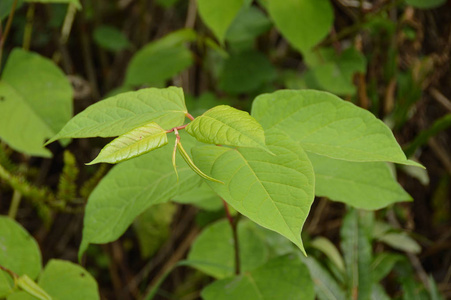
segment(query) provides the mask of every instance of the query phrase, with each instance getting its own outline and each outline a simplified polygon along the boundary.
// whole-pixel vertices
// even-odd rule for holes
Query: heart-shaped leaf
[[[86,165],[89,165],[102,162],[111,163],[117,163],[143,154],[166,145],[168,143],[166,131],[154,122],[150,123],[134,129],[129,132],[118,137],[104,147],[96,158],[91,162]]]
[[[199,141],[210,144],[216,144],[240,147],[255,147],[266,148],[265,141],[265,135],[262,126],[252,117],[246,112],[231,107],[227,105],[219,105],[209,110],[188,124],[185,130]]]
[[[330,93],[311,90],[282,90],[272,93],[258,96],[253,103],[252,114],[265,130],[276,129],[286,134],[294,140],[299,142],[304,150],[337,159],[362,162],[386,161],[409,165],[422,166],[417,163],[408,160],[388,127],[368,111],[347,102]]]
[[[296,143],[285,137],[275,134],[270,134],[267,138],[267,144],[269,148],[275,155],[258,148],[243,148],[233,149],[226,147],[208,146],[196,147],[192,149],[194,161],[204,172],[225,183],[220,184],[209,181],[207,182],[213,189],[217,193],[235,209],[258,224],[281,234],[293,242],[305,253],[300,234],[314,197],[314,176],[311,164],[303,149]]]

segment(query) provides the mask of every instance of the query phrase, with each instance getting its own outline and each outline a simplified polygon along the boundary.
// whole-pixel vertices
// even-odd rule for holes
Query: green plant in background
[[[126,68],[123,81],[107,91],[105,98],[72,117],[73,92],[63,72],[50,60],[27,50],[31,37],[24,32],[24,47],[11,50],[0,76],[0,139],[12,149],[30,156],[51,157],[51,152],[43,146],[58,140],[65,147],[71,138],[114,137],[88,165],[100,163],[118,163],[103,177],[106,168],[100,168],[79,190],[87,199],[84,217],[82,239],[78,254],[80,262],[89,245],[114,242],[133,224],[143,257],[151,257],[169,235],[169,226],[175,214],[174,202],[194,205],[208,211],[225,210],[227,220],[205,221],[206,225],[193,243],[186,259],[174,265],[146,291],[145,299],[153,299],[164,279],[176,266],[189,266],[215,279],[200,292],[204,299],[390,299],[381,282],[392,270],[403,290],[398,299],[441,299],[432,276],[426,286],[416,287],[410,264],[402,254],[373,251],[373,244],[383,244],[408,253],[419,253],[420,247],[408,234],[378,220],[372,211],[413,199],[397,182],[390,166],[394,163],[421,170],[422,165],[408,158],[432,136],[451,125],[447,115],[417,137],[406,149],[407,157],[386,125],[371,113],[337,96],[357,102],[359,90],[355,84],[355,76],[363,76],[371,62],[353,42],[343,49],[337,43],[340,37],[365,27],[376,36],[385,29],[393,35],[396,29],[385,18],[385,12],[368,13],[357,28],[329,35],[334,21],[333,7],[329,0],[255,1],[244,0],[218,1],[197,0],[199,16],[218,42],[191,28],[176,30],[138,48],[113,25],[97,24],[91,38],[104,51],[117,54],[124,50],[137,49]],[[87,271],[75,264],[51,259],[41,271],[41,254],[34,239],[14,220],[0,217],[0,299],[98,299],[97,283]],[[56,193],[29,184],[8,157],[8,151],[1,147],[0,177],[14,189],[10,215],[14,218],[22,196],[30,198],[50,227],[52,211],[71,211],[73,206],[85,203],[76,198],[78,171],[73,154],[65,152],[63,170]],[[346,204],[348,209],[340,230],[340,251],[327,238],[300,236],[316,195]],[[388,111],[396,129],[408,120],[410,110],[421,94],[421,84],[430,70],[420,62],[421,72],[399,72],[394,59],[387,62],[386,80],[397,78],[400,83],[398,107]],[[234,98],[255,97],[253,102],[228,101],[228,106],[207,93],[194,100],[179,87],[167,87],[167,81],[201,60],[205,74],[211,75],[212,90]],[[292,49],[301,53],[306,66],[302,72],[277,68],[273,62],[283,60],[284,54],[280,49],[269,55],[256,48],[258,37],[271,31],[274,25]],[[55,0],[43,2],[66,3],[68,7],[61,36],[67,40],[75,9],[82,9],[80,1]],[[0,19],[13,16],[14,9],[29,1],[6,0],[0,3]],[[444,1],[405,0],[408,4],[423,8],[439,7]],[[167,8],[179,2],[159,0],[157,4]],[[6,33],[0,39],[0,54],[4,50]],[[379,100],[369,89],[376,108]],[[251,114],[231,106],[248,108]],[[418,84],[418,89],[408,89],[411,84]]]

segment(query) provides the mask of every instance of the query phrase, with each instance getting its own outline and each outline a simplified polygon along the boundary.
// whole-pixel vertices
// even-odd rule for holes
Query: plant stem
[[[231,227],[234,242],[234,246],[235,266],[235,274],[238,275],[240,274],[240,256],[239,243],[237,229],[238,221],[239,217],[237,216],[235,219],[231,216],[229,208],[227,202],[223,199],[222,199],[227,218]]]
[[[0,71],[1,73],[1,68],[2,58],[3,48],[7,37],[10,30],[16,7],[18,2],[18,0],[14,0],[13,5],[12,3],[11,11],[8,18],[5,28],[0,38]]]
[[[190,113],[186,112],[185,115],[185,116],[191,120],[192,122],[194,119],[194,118]]]
[[[30,3],[30,4],[27,11],[26,18],[26,23],[24,31],[23,42],[23,49],[27,51],[30,49],[31,39],[33,28],[33,22],[35,10],[35,6],[34,3]]]
[[[22,195],[18,190],[14,190],[14,191],[11,203],[9,210],[8,215],[10,218],[15,219],[21,201]]]

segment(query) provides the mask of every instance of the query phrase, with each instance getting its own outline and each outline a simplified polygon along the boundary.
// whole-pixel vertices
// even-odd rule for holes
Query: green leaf
[[[348,299],[367,299],[370,295],[373,282],[372,274],[369,272],[372,260],[372,250],[370,241],[368,235],[369,230],[366,226],[361,212],[351,208],[344,218],[342,227],[340,232],[341,238],[341,246],[344,257],[347,275],[347,279]]]
[[[73,138],[94,137],[98,136],[103,137],[119,136],[147,123],[152,122],[158,123],[162,128],[169,129],[176,126],[180,126],[184,122],[186,110],[182,88],[172,87],[162,89],[150,88],[132,92],[123,93],[101,101],[92,105],[71,119],[58,134],[48,141],[47,144],[62,138]]]
[[[312,163],[314,169],[316,182],[315,189],[316,196],[325,196],[332,200],[343,202],[354,207],[363,209],[372,210],[383,208],[393,203],[403,201],[412,201],[411,197],[399,184],[393,176],[387,164],[383,162],[370,162],[366,163],[338,160],[308,152],[308,156]]]
[[[47,294],[45,290],[44,290],[29,277],[25,274],[24,274],[17,279],[17,284],[21,289],[25,291],[29,294],[41,300],[52,300],[52,297]]]
[[[171,78],[190,66],[193,61],[192,54],[184,44],[195,40],[197,36],[195,32],[191,29],[184,29],[175,31],[156,41],[150,43],[145,46],[136,53],[131,60],[127,68],[124,85],[138,86],[145,85],[151,85],[165,81]]]
[[[213,189],[217,193],[237,211],[264,227],[277,232],[288,238],[305,253],[300,234],[314,197],[314,176],[312,167],[305,152],[297,143],[277,134],[267,134],[267,146],[275,155],[270,154],[262,149],[254,148],[244,148],[232,149],[225,147],[210,146],[196,147],[192,150],[194,162],[208,174],[224,182],[226,184],[219,184],[212,182],[207,182]]]
[[[170,225],[173,219],[173,217],[176,211],[176,205],[169,203],[163,203],[151,207],[145,210],[142,214],[137,217],[133,223],[133,227],[136,233],[139,242],[141,257],[145,259],[151,257],[167,239],[170,235]]]
[[[413,239],[410,236],[403,232],[398,233],[394,232],[390,232],[382,235],[383,236],[378,237],[378,240],[392,247],[392,248],[407,252],[416,253],[420,253],[421,251],[421,246]]]
[[[261,95],[254,100],[252,111],[252,115],[263,126],[264,130],[277,129],[286,134],[294,140],[299,142],[305,151],[343,160],[364,162],[379,161],[387,161],[409,165],[420,165],[407,159],[389,128],[368,111],[360,108],[329,93],[311,90],[281,90],[273,93]]]
[[[203,22],[210,28],[221,44],[223,43],[227,30],[241,8],[245,2],[242,0],[231,0],[227,1],[217,0],[197,0],[198,10]]]
[[[391,299],[386,293],[382,285],[378,284],[379,283],[374,283],[372,286],[371,296],[371,300],[389,300]]]
[[[48,3],[62,3],[73,4],[78,10],[82,9],[82,7],[79,0],[23,0],[26,2],[31,2]]]
[[[206,227],[194,242],[188,255],[188,261],[189,265],[203,272],[216,278],[221,279],[233,275],[235,269],[234,242],[231,227],[227,220],[222,220]],[[263,240],[259,237],[257,225],[251,222],[245,221],[238,222],[238,233],[240,256],[240,265],[243,272],[250,271],[263,264],[268,260],[268,251]]]
[[[201,293],[202,298],[206,300],[222,300],[251,299],[266,300],[273,299],[296,300],[301,299],[306,300],[315,298],[313,283],[308,270],[297,255],[292,254],[275,258],[269,261],[264,265],[256,269],[234,277],[217,281],[204,288]]]
[[[184,164],[178,157],[178,171],[181,178],[178,182],[171,164],[172,147],[164,147],[117,165],[106,175],[91,194],[86,207],[84,221],[82,242],[79,251],[80,258],[90,243],[98,244],[113,241],[120,237],[134,219],[152,205],[169,201],[172,197],[185,192],[198,185],[201,179],[187,166],[179,167]],[[181,132],[182,139],[186,147],[190,148],[196,142],[189,136]],[[175,142],[172,135],[170,141]]]
[[[315,290],[317,297],[321,300],[343,300],[347,299],[344,291],[329,272],[316,260],[312,257],[307,257],[303,259],[310,272],[312,278],[315,285]]]
[[[0,1],[0,20],[2,20],[10,14],[12,7],[12,5],[15,0],[4,0]],[[16,9],[17,11],[23,4],[24,0],[17,0]]]
[[[322,237],[317,237],[311,242],[311,246],[319,250],[325,254],[336,266],[339,270],[344,272],[345,271],[343,259],[337,248],[335,246],[329,239]]]
[[[329,32],[333,24],[333,10],[332,6],[328,0],[288,0],[284,1],[276,0],[268,0],[268,10],[271,17],[282,34],[295,48],[301,52],[307,51],[323,39]]]
[[[389,274],[397,262],[406,259],[402,255],[391,253],[382,252],[375,256],[371,265],[371,272],[373,275],[373,282],[379,282]]]
[[[424,9],[429,9],[438,7],[446,3],[446,0],[406,0],[406,3],[413,6],[417,8]]]
[[[358,51],[352,47],[343,51],[340,55],[334,54],[330,57],[324,57],[320,59],[321,63],[311,66],[315,80],[321,87],[323,89],[332,93],[340,95],[353,95],[356,91],[356,87],[353,82],[354,74],[358,72],[365,73],[366,69],[366,58]],[[316,53],[313,55],[321,55]]]
[[[257,147],[265,149],[265,135],[262,127],[257,121],[246,112],[234,108],[227,105],[220,105],[209,110],[188,124],[186,131],[200,141],[206,143],[232,146],[239,147]]]
[[[51,295],[53,299],[60,299],[83,300],[88,299],[93,300],[100,299],[97,283],[90,273],[80,266],[78,265],[64,260],[52,259],[48,263],[38,281],[39,285]]]
[[[228,42],[233,43],[242,43],[250,41],[254,38],[270,29],[272,25],[271,22],[265,15],[262,11],[254,6],[247,7],[243,7],[238,14],[235,19],[232,23],[227,31],[225,38]]]
[[[70,83],[62,72],[52,61],[37,54],[18,49],[13,50],[8,59],[0,81],[0,138],[15,150],[31,155],[48,157],[52,154],[42,146],[45,139],[50,137],[60,130],[63,126],[72,116],[72,89]]]
[[[116,52],[129,48],[131,44],[127,37],[120,31],[114,27],[105,25],[101,25],[94,30],[93,37],[95,42],[101,47],[111,51]]]
[[[13,280],[9,274],[4,271],[0,270],[0,298],[3,298],[13,292],[14,283]]]
[[[219,196],[203,181],[199,186],[192,189],[183,194],[176,196],[171,200],[178,203],[187,204],[191,204],[202,209],[209,211],[216,211],[222,208],[223,204]]]
[[[104,147],[96,158],[87,165],[103,162],[110,163],[117,163],[146,153],[161,147],[168,143],[167,132],[154,122],[150,123],[134,129],[129,132],[122,135],[115,139]]]
[[[12,219],[4,216],[0,216],[0,265],[12,271],[20,276],[27,274],[31,279],[35,279],[41,271],[41,255],[38,244],[28,232],[19,224]]]
[[[275,69],[268,59],[262,53],[255,51],[245,51],[237,54],[233,54],[225,60],[222,72],[219,79],[219,87],[228,93],[233,94],[238,94],[242,93],[253,92],[270,82],[276,77],[276,73]]]
[[[156,3],[164,7],[164,8],[168,8],[172,6],[181,0],[156,0]]]

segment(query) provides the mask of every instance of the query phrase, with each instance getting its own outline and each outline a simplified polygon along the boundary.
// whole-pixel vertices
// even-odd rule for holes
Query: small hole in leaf
[[[3,96],[1,95],[0,95],[0,101],[3,101],[7,99]]]
[[[81,278],[82,277],[85,277],[85,274],[84,273],[80,273]]]

